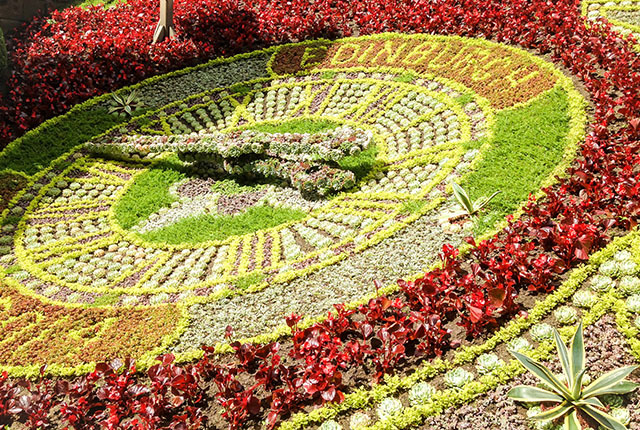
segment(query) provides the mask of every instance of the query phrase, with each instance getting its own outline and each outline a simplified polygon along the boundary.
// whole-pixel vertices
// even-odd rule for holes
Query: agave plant
[[[108,113],[117,113],[123,116],[127,114],[131,117],[138,108],[142,107],[143,103],[137,98],[136,90],[133,90],[128,96],[122,97],[114,92],[112,95],[111,106]]]
[[[589,417],[606,429],[617,430],[626,430],[626,425],[602,410],[606,407],[597,397],[613,394],[626,394],[636,389],[639,384],[624,379],[639,366],[628,366],[611,371],[605,374],[585,387],[582,383],[586,373],[582,323],[580,323],[576,332],[571,341],[570,352],[558,333],[554,328],[554,334],[556,346],[563,370],[564,382],[542,364],[517,351],[508,351],[528,370],[543,382],[549,389],[521,385],[513,388],[508,392],[508,397],[517,401],[528,402],[555,403],[555,406],[531,418],[540,421],[553,421],[564,417],[564,430],[582,430],[578,415]]]
[[[463,215],[467,215],[472,216],[476,214],[486,206],[492,199],[498,195],[502,191],[497,191],[492,194],[489,198],[481,198],[473,202],[470,198],[468,194],[461,186],[456,183],[452,181],[451,184],[453,191],[454,196],[462,207],[464,212]]]

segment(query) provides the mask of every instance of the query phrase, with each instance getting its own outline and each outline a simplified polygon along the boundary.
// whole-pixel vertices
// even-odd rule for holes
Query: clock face
[[[35,308],[33,334],[16,336],[15,347],[24,352],[35,338],[47,352],[43,358],[67,371],[108,356],[134,356],[144,364],[161,351],[172,351],[187,358],[195,355],[201,345],[224,341],[225,326],[232,325],[239,339],[280,333],[284,316],[294,311],[313,317],[326,314],[334,304],[361,301],[375,293],[374,279],[385,285],[424,270],[435,262],[444,243],[459,245],[474,232],[488,232],[551,178],[571,155],[583,128],[582,101],[569,80],[551,64],[522,50],[481,40],[434,36],[393,35],[294,44],[242,56],[140,88],[142,98],[161,100],[164,105],[90,142],[69,156],[67,168],[50,167],[28,191],[33,198],[14,228],[6,229],[9,244],[1,260],[7,281],[16,288],[10,301],[28,300]],[[503,193],[479,218],[462,217],[447,185],[453,181],[464,185],[475,200],[500,189]],[[21,366],[42,360],[35,353],[26,360],[8,350],[0,351],[0,365]],[[49,345],[60,331],[77,333],[52,349]],[[115,342],[126,332],[130,342]],[[16,318],[9,309],[0,318]]]

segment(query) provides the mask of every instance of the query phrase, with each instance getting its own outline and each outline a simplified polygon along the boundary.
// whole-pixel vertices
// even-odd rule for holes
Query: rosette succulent
[[[582,324],[579,325],[570,343],[570,349],[564,344],[557,330],[553,330],[556,346],[562,367],[565,382],[551,372],[547,367],[518,351],[510,350],[511,354],[528,370],[541,380],[548,389],[530,386],[519,385],[509,390],[508,397],[514,400],[529,403],[533,402],[554,403],[554,407],[531,415],[532,419],[539,422],[563,420],[565,430],[582,430],[578,415],[585,415],[597,422],[604,428],[614,430],[626,430],[624,419],[621,415],[617,417],[604,411],[605,407],[599,397],[611,394],[626,394],[636,389],[638,385],[625,379],[638,366],[630,366],[616,369],[605,374],[589,384],[585,384],[583,380],[586,370],[585,350],[584,346]]]
[[[613,279],[608,276],[602,275],[594,275],[591,280],[591,289],[597,292],[602,292],[606,291],[611,288],[614,283]]]
[[[627,295],[637,294],[640,293],[640,278],[633,276],[627,276],[620,278],[618,285],[618,289],[622,294]]]
[[[368,414],[364,412],[358,411],[352,415],[350,419],[349,424],[351,430],[358,430],[367,427],[371,422],[371,418]]]
[[[402,412],[403,408],[402,402],[398,399],[393,397],[387,397],[381,401],[376,410],[378,416],[380,420],[384,420],[394,416],[398,415]]]
[[[532,326],[530,330],[530,334],[533,340],[540,342],[540,341],[552,339],[554,335],[553,327],[546,323],[541,323]]]
[[[409,391],[409,399],[411,406],[422,405],[429,401],[435,392],[435,388],[429,384],[425,382],[420,382],[412,387]]]
[[[578,316],[577,310],[573,308],[568,306],[562,306],[555,310],[554,316],[559,323],[566,325],[576,323]]]
[[[595,303],[597,299],[597,295],[590,291],[584,290],[578,290],[574,295],[572,300],[574,305],[584,308],[588,308],[592,307]]]
[[[340,424],[333,420],[327,420],[320,425],[319,430],[342,430],[342,426]]]
[[[476,363],[476,367],[479,374],[486,374],[491,372],[499,368],[505,364],[497,355],[487,353],[479,356]]]
[[[459,367],[452,370],[447,373],[444,377],[444,381],[447,386],[451,388],[462,388],[466,383],[470,382],[474,379],[474,375],[470,372],[464,369]]]
[[[531,345],[529,343],[525,338],[521,337],[516,337],[518,338],[515,338],[509,342],[508,347],[511,350],[517,351],[519,352],[526,351],[531,349]]]
[[[628,296],[626,303],[626,305],[629,311],[636,313],[640,313],[640,295],[633,295],[629,297]]]

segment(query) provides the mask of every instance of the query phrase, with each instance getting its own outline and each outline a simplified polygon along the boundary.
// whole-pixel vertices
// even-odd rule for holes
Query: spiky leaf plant
[[[454,196],[462,207],[466,215],[472,216],[476,214],[486,206],[494,197],[498,195],[502,191],[497,191],[492,194],[489,198],[483,198],[479,199],[475,202],[472,201],[468,194],[461,186],[454,182],[450,182],[452,187]]]
[[[111,106],[108,113],[117,113],[122,116],[127,116],[125,115],[133,116],[136,110],[143,106],[143,103],[138,99],[137,95],[136,90],[132,90],[127,97],[123,97],[115,93],[112,94]]]
[[[516,386],[509,391],[508,397],[517,401],[528,402],[557,403],[554,407],[532,417],[535,420],[545,421],[559,419],[564,417],[564,430],[582,430],[581,424],[578,419],[578,412],[590,417],[606,429],[619,430],[625,430],[626,426],[615,418],[603,411],[605,407],[598,397],[610,394],[626,394],[636,389],[639,384],[624,379],[639,366],[628,366],[608,372],[584,388],[583,379],[586,371],[585,364],[585,354],[582,323],[580,323],[571,341],[571,347],[570,352],[563,342],[558,332],[554,328],[554,336],[566,383],[562,381],[542,364],[517,351],[508,351],[528,370],[543,382],[551,390],[530,386]]]

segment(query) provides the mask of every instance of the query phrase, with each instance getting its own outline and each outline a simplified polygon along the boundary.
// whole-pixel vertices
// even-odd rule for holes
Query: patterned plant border
[[[633,34],[637,38],[640,33],[640,25],[634,25],[630,23],[612,18],[608,16],[607,12],[612,11],[640,11],[640,2],[635,5],[629,4],[629,0],[609,0],[605,1],[601,0],[584,0],[581,7],[582,9],[582,14],[591,18],[604,17],[618,29],[622,34],[627,35]],[[598,15],[594,15],[590,16],[589,11],[589,7],[592,5],[601,5],[598,9]]]
[[[593,254],[587,263],[573,270],[567,280],[551,294],[530,309],[526,317],[518,317],[501,328],[483,344],[469,347],[462,347],[454,353],[454,357],[450,360],[437,359],[417,369],[408,377],[386,376],[384,382],[369,390],[361,389],[347,395],[342,403],[333,404],[305,413],[298,413],[279,427],[283,430],[296,430],[334,418],[341,414],[354,409],[361,409],[408,389],[420,382],[435,377],[455,368],[472,362],[482,354],[489,352],[519,336],[536,324],[542,321],[558,306],[566,302],[598,268],[601,264],[611,259],[616,252],[631,247],[635,256],[640,255],[640,230],[637,229],[627,235],[614,239],[607,247]],[[448,390],[437,396],[428,404],[406,409],[402,415],[391,420],[375,424],[370,429],[383,430],[408,427],[419,424],[424,417],[437,414],[449,407],[463,404],[469,401],[478,394],[486,392],[524,372],[524,367],[513,359],[508,365],[491,374],[484,376],[478,381],[466,384],[463,390]],[[624,303],[613,291],[602,296],[583,318],[584,326],[592,324],[610,310],[617,310],[618,317],[627,316],[625,333],[632,343],[635,356],[640,359],[640,340],[634,337],[639,333],[628,320]],[[553,348],[553,341],[542,342],[534,357],[538,359],[548,359]],[[570,337],[576,327],[565,327],[560,331],[564,338]]]
[[[569,104],[570,130],[567,137],[568,143],[562,161],[542,183],[540,188],[552,185],[556,180],[556,176],[560,176],[572,160],[579,143],[584,137],[583,125],[587,119],[584,110],[584,101],[574,88],[569,78],[557,72],[552,65],[535,56],[529,57],[541,67],[553,72],[558,78],[557,87],[562,87],[569,95]],[[165,336],[161,345],[138,360],[138,368],[144,370],[155,363],[154,358],[169,345],[179,338],[189,324],[187,309],[191,304],[213,301],[223,297],[229,297],[238,293],[225,289],[204,300],[194,296],[180,305],[182,317],[173,333]],[[436,200],[392,227],[374,236],[369,240],[358,245],[359,250],[381,241],[412,222],[437,205],[441,200]],[[284,324],[271,332],[239,341],[255,343],[267,343],[278,339],[291,333],[290,328]],[[93,363],[74,368],[52,365],[46,371],[53,375],[78,375],[90,370]],[[36,365],[8,369],[12,375],[35,377],[40,373]],[[344,259],[348,256],[344,254],[303,269],[301,276]],[[199,358],[203,355],[202,349],[178,354],[177,361],[184,362]],[[392,33],[380,35],[343,39],[343,41],[370,39],[389,39],[398,36]],[[172,103],[164,108],[178,106],[186,100],[195,99],[219,90],[215,89]],[[315,323],[325,320],[327,316],[306,318],[299,327],[308,327]],[[377,293],[372,293],[360,300],[347,304],[347,308],[354,308],[374,297]],[[377,294],[389,294],[398,290],[397,285],[393,284],[379,289]],[[215,352],[229,352],[233,349],[226,343],[219,343],[215,345]],[[507,224],[505,220],[494,229],[482,235],[481,240],[490,237]],[[246,293],[259,291],[267,287],[268,282],[263,282],[250,288]],[[33,294],[17,283],[9,279],[7,281],[22,293]],[[290,281],[291,274],[286,273],[274,279],[275,283]],[[380,68],[378,71],[398,74],[406,70],[392,68]],[[263,51],[274,51],[273,59],[282,48],[301,44],[289,44]],[[57,159],[64,165],[66,160],[75,153],[75,149]],[[142,122],[158,112],[153,111],[135,119]],[[442,36],[419,36],[408,36],[428,40],[433,38],[442,40]],[[441,78],[450,87],[462,89],[460,85]],[[11,203],[17,204],[26,191],[15,196]],[[117,130],[122,126],[118,125],[105,132],[104,136]],[[44,173],[32,177],[31,185],[39,180]],[[408,279],[417,279],[422,273],[409,275]],[[466,42],[473,40],[460,37],[451,38]],[[526,102],[531,103],[544,95],[543,93]],[[55,305],[61,303],[46,299],[42,300]],[[414,155],[422,155],[419,151],[414,154],[409,153],[406,157],[410,158]],[[521,52],[515,48],[506,46],[510,51]],[[232,57],[245,58],[255,53]],[[493,46],[489,42],[481,41],[484,46]],[[314,44],[318,41],[302,42],[302,44]],[[9,207],[2,216],[10,215]],[[523,210],[519,210],[514,216],[519,217]],[[366,69],[355,68],[348,71],[358,71]],[[263,77],[248,83],[263,81]],[[60,175],[71,169],[69,165]],[[154,82],[163,77],[149,79]],[[175,72],[166,76],[172,76],[181,72]],[[241,246],[249,245],[245,243],[236,243]],[[196,109],[198,104],[187,109]],[[97,99],[104,100],[106,96],[102,96]],[[523,104],[515,104],[513,109]],[[542,192],[538,191],[536,195],[541,196]],[[185,247],[175,246],[177,250]],[[466,245],[463,252],[470,248]],[[481,159],[477,157],[474,164]],[[137,85],[145,85],[146,81]]]

